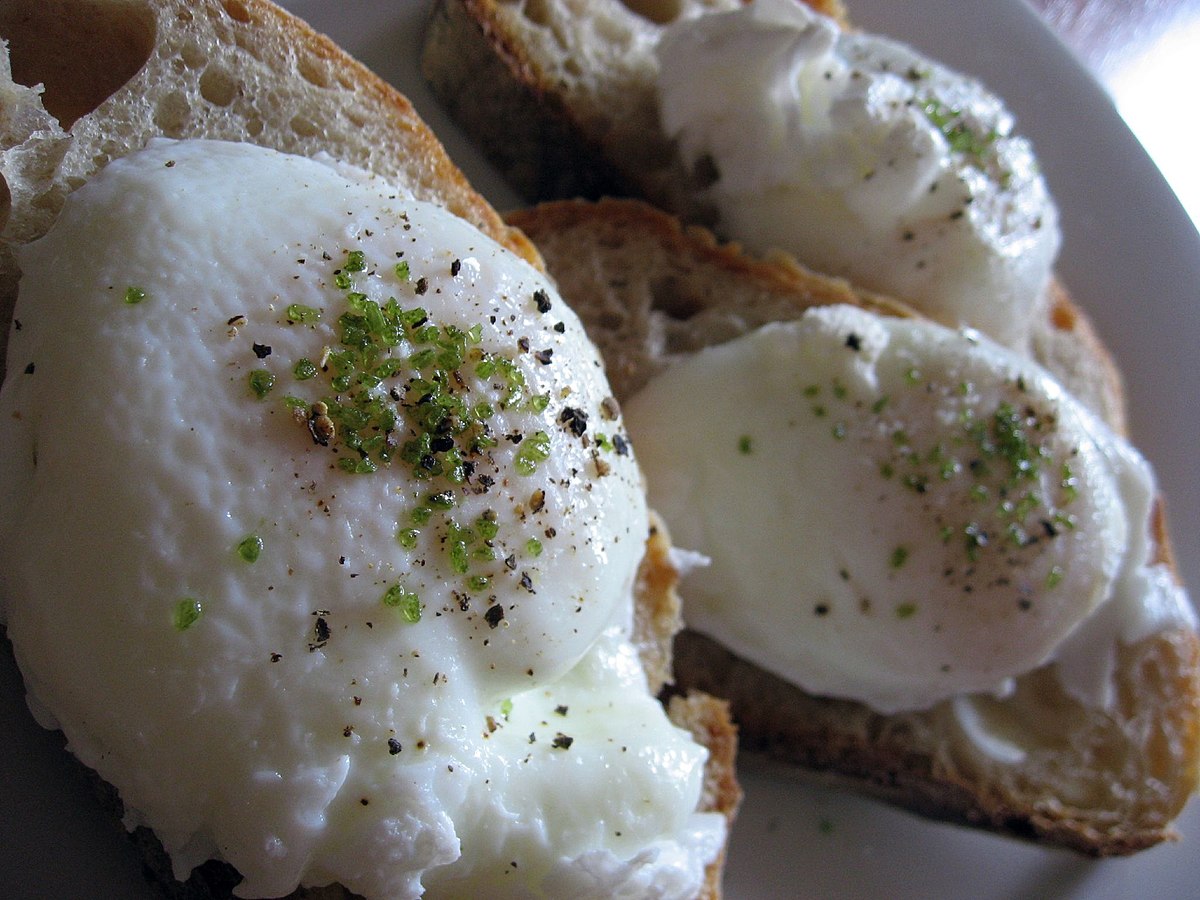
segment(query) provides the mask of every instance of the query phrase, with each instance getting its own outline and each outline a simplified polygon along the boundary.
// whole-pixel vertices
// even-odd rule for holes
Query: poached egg
[[[1044,312],[1051,271],[1061,241],[1055,208],[1029,141],[1014,132],[1014,119],[1001,100],[978,82],[892,40],[867,33],[849,32],[795,0],[757,0],[736,10],[683,19],[666,28],[657,45],[659,110],[666,133],[676,139],[685,162],[710,181],[702,196],[716,209],[718,231],[754,251],[785,250],[812,267],[905,301],[928,316],[949,326],[971,326],[1010,346],[1026,348],[1032,323]]]
[[[239,896],[277,895],[335,881],[366,897],[647,893],[693,897],[723,840],[723,819],[697,812],[706,751],[673,725],[650,692],[630,639],[634,579],[649,527],[642,482],[596,354],[577,319],[538,272],[453,215],[357,171],[241,144],[162,141],[110,165],[71,195],[50,234],[18,252],[23,275],[0,404],[0,589],[9,634],[40,721],[64,730],[71,751],[119,790],[130,823],[153,826],[181,878],[211,856],[231,862],[243,876]]]
[[[1054,661],[1068,691],[1093,707],[1109,703],[1116,638],[1130,642],[1171,623],[1192,622],[1188,600],[1157,555],[1150,528],[1155,489],[1152,471],[1141,456],[1028,359],[979,335],[921,320],[887,317],[849,306],[827,306],[685,357],[660,374],[625,404],[625,415],[649,484],[650,503],[663,514],[677,544],[709,559],[682,581],[689,625],[714,636],[735,652],[813,694],[858,700],[883,713],[927,708],[943,700],[973,694],[1004,695],[1021,674]]]

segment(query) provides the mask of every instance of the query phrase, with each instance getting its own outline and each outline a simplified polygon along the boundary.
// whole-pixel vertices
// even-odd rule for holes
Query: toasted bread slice
[[[813,696],[729,652],[713,637],[685,630],[676,641],[677,683],[730,698],[743,746],[827,780],[849,785],[925,815],[989,829],[1098,856],[1128,854],[1172,837],[1171,823],[1196,788],[1200,761],[1200,642],[1191,628],[1180,626],[1119,649],[1118,704],[1109,713],[1089,708],[1068,697],[1051,671],[1042,669],[1020,678],[1015,694],[992,707],[1032,750],[1021,763],[1003,763],[973,751],[955,727],[951,701],[922,712],[882,715],[859,703]],[[887,315],[910,315],[904,307],[803,269],[789,259],[760,261],[640,202],[609,200],[596,204],[573,201],[546,204],[508,216],[537,244],[565,298],[577,309],[606,360],[617,399],[627,399],[680,357],[732,339],[771,321],[795,319],[811,306],[847,302]],[[1156,519],[1158,556],[1170,563],[1170,549],[1161,515]]]
[[[446,207],[539,268],[542,260],[521,232],[505,224],[488,202],[473,189],[405,98],[300,20],[264,0],[54,0],[47,2],[4,3],[0,13],[0,169],[3,179],[0,243],[0,326],[6,336],[20,279],[11,248],[46,233],[67,195],[111,161],[142,148],[154,137],[241,140],[297,155],[327,154],[408,187],[419,198]],[[652,528],[638,582],[636,635],[651,691],[657,692],[671,677],[670,641],[679,626],[679,606],[665,529]],[[671,701],[671,717],[710,748],[704,808],[723,812],[731,822],[740,796],[733,770],[737,739],[724,703],[698,693]],[[199,896],[227,894],[237,877],[200,873],[188,886],[168,885],[168,890]],[[705,897],[720,897],[721,859],[709,866]],[[144,828],[139,837],[151,848],[156,842]],[[329,892],[301,890],[298,895],[330,896]],[[170,883],[170,865],[158,867]]]
[[[713,210],[699,197],[702,184],[680,158],[674,143],[664,135],[657,108],[655,44],[666,23],[738,7],[740,0],[639,3],[605,0],[593,2],[515,0],[437,0],[427,31],[422,70],[438,97],[528,202],[576,197],[629,196],[644,198],[693,224],[713,225]],[[1031,353],[1090,408],[1121,432],[1125,427],[1126,415],[1120,374],[1088,318],[1060,283],[1053,283],[1044,319],[1032,324]],[[808,5],[846,26],[848,13],[839,0],[814,0]]]

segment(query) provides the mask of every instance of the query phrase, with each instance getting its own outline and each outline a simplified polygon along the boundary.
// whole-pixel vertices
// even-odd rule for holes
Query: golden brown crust
[[[1096,856],[1128,854],[1173,837],[1170,823],[1196,788],[1200,749],[1200,644],[1194,631],[1182,626],[1118,650],[1120,703],[1109,713],[1093,711],[1066,696],[1053,673],[1044,669],[1020,679],[1014,697],[990,708],[998,714],[1038,723],[1030,735],[1052,734],[1054,741],[1035,741],[1025,764],[1007,766],[979,754],[959,733],[951,703],[920,713],[885,716],[853,702],[814,697],[733,654],[709,637],[685,630],[674,643],[677,684],[729,699],[744,747],[820,779],[842,783],[926,815],[1054,844]],[[700,228],[681,226],[676,219],[637,201],[554,202],[508,215],[540,246],[551,274],[605,356],[618,400],[626,400],[673,358],[731,338],[766,321],[794,318],[813,305],[848,302],[895,315],[912,314],[904,308],[804,269],[788,258],[754,260]],[[1153,523],[1157,561],[1173,565],[1161,501]],[[1058,326],[1079,334],[1089,327],[1061,293]]]
[[[700,690],[677,693],[673,688],[672,644],[681,627],[680,604],[677,588],[679,573],[670,557],[671,545],[665,524],[652,512],[645,554],[639,567],[635,589],[634,639],[652,692],[664,694],[669,716],[675,725],[686,730],[709,751],[700,808],[704,811],[720,813],[725,817],[728,829],[732,827],[742,798],[742,792],[736,777],[738,734],[728,703]],[[724,849],[708,866],[702,900],[720,900],[725,855]]]
[[[706,811],[722,813],[729,829],[733,826],[743,795],[735,774],[735,764],[738,747],[738,732],[732,720],[728,703],[698,690],[682,695],[672,696],[668,702],[668,715],[676,725],[690,732],[696,741],[709,749],[709,756],[706,766],[701,808]],[[707,867],[705,888],[699,900],[720,900],[722,874],[725,862],[725,848]]]

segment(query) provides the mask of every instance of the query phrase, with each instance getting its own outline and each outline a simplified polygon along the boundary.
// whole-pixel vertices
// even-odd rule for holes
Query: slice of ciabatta
[[[954,727],[950,700],[924,711],[882,715],[859,703],[815,697],[731,653],[716,636],[684,631],[674,645],[679,684],[730,698],[745,750],[756,751],[827,781],[849,785],[920,813],[1102,856],[1133,853],[1172,836],[1171,823],[1195,790],[1200,763],[1200,642],[1191,628],[1179,626],[1119,649],[1118,705],[1107,713],[1069,698],[1051,672],[1043,668],[1020,678],[1014,695],[996,703],[1022,743],[1035,748],[1021,763],[1004,763],[972,751]],[[857,305],[885,315],[910,315],[904,307],[803,269],[790,260],[757,260],[638,201],[606,200],[596,204],[577,201],[550,203],[508,215],[537,245],[566,299],[577,309],[605,358],[617,399],[626,400],[673,363],[704,348],[729,341],[770,322],[799,318],[810,307],[836,303]],[[1171,561],[1162,515],[1155,520],[1158,557]]]
[[[618,0],[437,0],[426,35],[422,69],[439,99],[528,202],[576,197],[631,196],[644,198],[694,224],[713,225],[712,206],[700,196],[705,185],[681,159],[676,144],[664,134],[657,105],[658,64],[653,50],[666,25],[677,21],[738,8],[743,0],[682,0],[655,3]],[[1086,315],[1060,283],[1052,283],[1044,317],[1032,324],[1031,347],[1034,356],[1088,406],[1120,431],[1126,424],[1120,373]],[[815,1],[807,5],[846,26],[853,17],[840,2]],[[737,234],[721,234],[722,239],[738,240]]]
[[[5,3],[0,11],[0,165],[4,185],[0,237],[0,309],[6,337],[21,279],[11,248],[47,233],[67,195],[112,161],[145,147],[153,138],[206,138],[245,142],[302,156],[326,154],[407,187],[419,198],[444,207],[540,268],[540,257],[520,231],[507,225],[463,177],[405,98],[304,23],[265,0],[61,0],[47,2]],[[679,626],[679,607],[665,529],[652,527],[637,586],[635,635],[650,689],[656,693],[671,677],[670,639]],[[723,702],[695,693],[671,700],[670,716],[709,748],[704,807],[732,818],[740,796],[733,769],[737,738]],[[237,878],[205,871],[187,886],[168,883],[165,890],[199,897],[227,893]],[[720,859],[709,867],[704,897],[720,896]],[[170,883],[170,866],[159,860],[160,873]],[[139,838],[154,846],[150,833],[139,827]],[[320,889],[298,895],[331,896]],[[0,339],[0,366],[6,342]]]

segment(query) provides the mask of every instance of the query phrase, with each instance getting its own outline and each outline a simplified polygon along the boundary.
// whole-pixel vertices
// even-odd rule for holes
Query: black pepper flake
[[[612,441],[616,453],[621,456],[628,456],[630,451],[628,440],[621,435],[618,434],[613,436]]]
[[[343,736],[348,738],[352,736],[353,732],[353,725],[346,725],[343,730]]]
[[[530,349],[530,343],[529,338],[523,336],[518,339],[517,344],[519,349],[523,352],[528,352]]]
[[[252,349],[255,355],[259,359],[263,359],[271,355],[272,351],[271,346],[257,343],[252,343]]]
[[[1022,597],[1017,601],[1018,608],[1022,611],[1029,611],[1033,604],[1031,599]]]
[[[538,351],[534,354],[535,358],[540,364],[545,365],[551,364],[553,355],[553,348],[547,348]]]
[[[274,663],[280,661],[283,655],[277,652],[272,652],[270,655],[270,661]]]
[[[560,732],[556,734],[551,746],[555,749],[565,750],[570,748],[574,741],[574,738]]]
[[[246,323],[246,318],[244,314],[239,314],[231,317],[226,321],[226,326],[237,326]]]
[[[490,628],[495,629],[504,618],[504,609],[500,604],[494,604],[486,612],[484,617]]]
[[[565,322],[559,321],[553,327],[554,331],[560,334],[565,333],[566,327]]]
[[[456,258],[452,262],[450,268],[450,273],[452,277],[458,275],[461,269],[461,260]]]
[[[394,737],[390,737],[387,741],[388,749],[390,755],[396,755],[401,752],[402,748],[400,741]]]
[[[428,280],[424,277],[419,277],[415,284],[415,292],[417,295],[421,295],[425,294],[428,288]]]
[[[815,615],[823,617],[828,614],[830,610],[828,605],[824,603],[819,603],[814,608]]]
[[[536,593],[533,588],[532,584],[532,580],[528,573],[523,571],[519,579],[520,586],[531,593]]]
[[[35,365],[33,362],[29,362],[24,369],[24,374],[29,375],[33,374],[35,370]]]
[[[572,407],[565,407],[560,414],[558,422],[563,425],[576,437],[582,437],[586,431],[588,416],[586,412],[580,409]]]
[[[326,619],[322,615],[318,615],[314,627],[314,634],[315,640],[309,644],[309,650],[314,651],[323,647],[328,641],[331,635],[331,630]]]
[[[539,313],[546,313],[552,308],[552,304],[548,294],[544,289],[536,289],[533,295],[534,302]]]
[[[554,712],[561,716],[566,716],[568,712],[568,706],[564,705],[559,705],[555,707]]]
[[[851,350],[856,352],[861,350],[861,337],[852,331],[847,337],[844,345]]]

